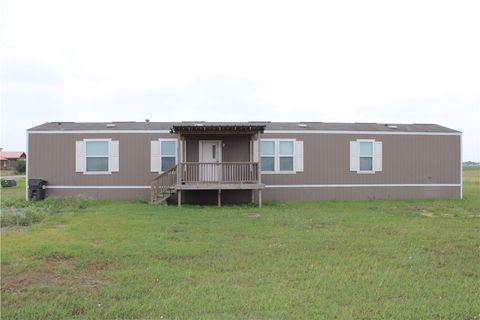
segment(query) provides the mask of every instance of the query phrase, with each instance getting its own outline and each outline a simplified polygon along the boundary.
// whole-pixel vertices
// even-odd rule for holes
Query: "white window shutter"
[[[160,144],[159,140],[155,140],[151,141],[151,172],[159,172],[161,171],[160,166]]]
[[[258,140],[254,140],[252,146],[253,144],[253,151],[252,149],[253,158],[253,162],[259,162],[259,142]]]
[[[110,141],[110,145],[109,164],[109,171],[112,172],[118,172],[119,170],[119,141]]]
[[[85,156],[85,143],[82,139],[81,141],[76,141],[76,172],[84,172],[85,170],[85,161],[86,163]]]
[[[295,141],[295,171],[298,172],[303,172],[304,170],[304,146],[303,141]]]
[[[350,141],[350,171],[355,171],[356,173],[359,169],[359,145],[358,141]]]
[[[377,141],[375,142],[374,151],[375,155],[374,156],[374,170],[377,172],[381,172],[382,170],[382,143],[381,141]]]

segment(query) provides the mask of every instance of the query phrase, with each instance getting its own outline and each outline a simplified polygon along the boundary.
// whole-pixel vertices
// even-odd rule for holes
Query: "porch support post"
[[[254,148],[255,135],[253,134],[252,133],[250,140],[250,149],[249,147],[250,155],[249,160],[250,162],[254,162],[253,152]]]
[[[181,207],[182,201],[182,190],[178,190],[177,195],[177,203],[178,207]]]
[[[177,180],[175,184],[180,185],[182,172],[182,167],[181,165],[183,157],[183,149],[182,136],[183,135],[179,134],[177,140],[177,165],[176,176]]]
[[[258,204],[259,208],[262,208],[262,191],[260,188],[258,191]]]
[[[218,207],[221,207],[221,189],[220,190],[219,188],[217,197],[218,205],[217,203]]]
[[[181,136],[182,145],[181,154],[182,152],[181,162],[185,162],[187,161],[186,144],[187,144],[186,140],[186,136],[184,135]]]
[[[260,184],[261,182],[261,168],[260,164],[261,156],[260,149],[261,151],[261,144],[260,133],[258,133],[257,136],[257,142],[258,140],[257,146],[258,150],[257,151],[258,156],[257,171],[257,183]],[[261,193],[262,192],[258,193],[261,194]]]

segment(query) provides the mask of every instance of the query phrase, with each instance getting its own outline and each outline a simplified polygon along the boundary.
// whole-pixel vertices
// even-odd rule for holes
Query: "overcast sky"
[[[25,129],[48,121],[144,121],[218,120],[233,121],[260,120],[284,121],[437,123],[463,132],[464,160],[480,160],[480,0],[422,1],[268,1],[101,1],[3,0],[1,22],[2,79],[1,84],[1,147],[12,150],[25,150]]]

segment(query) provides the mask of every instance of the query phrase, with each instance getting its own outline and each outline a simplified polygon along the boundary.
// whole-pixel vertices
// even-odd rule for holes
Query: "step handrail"
[[[150,184],[151,196],[151,201],[152,203],[158,199],[158,194],[164,194],[171,191],[171,190],[177,183],[177,164],[175,166],[169,169],[158,175],[158,176],[151,180]]]

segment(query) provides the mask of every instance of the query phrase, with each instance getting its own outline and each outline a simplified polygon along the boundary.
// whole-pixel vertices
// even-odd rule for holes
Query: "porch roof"
[[[173,125],[171,129],[171,133],[190,134],[202,134],[215,133],[236,134],[234,133],[243,134],[254,134],[259,132],[262,133],[264,132],[266,125],[250,124],[225,124],[217,123],[219,124],[207,123],[201,123],[199,124],[189,124]]]

